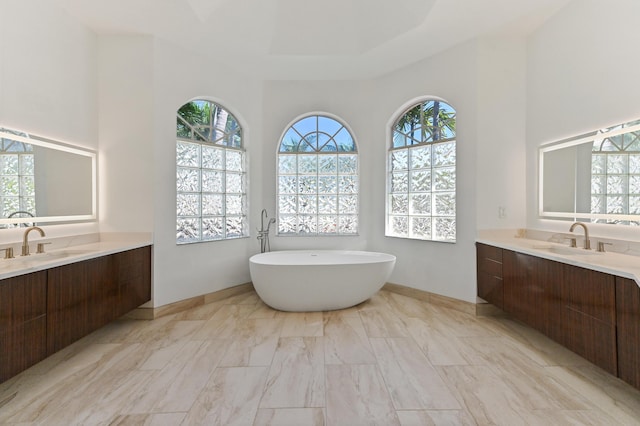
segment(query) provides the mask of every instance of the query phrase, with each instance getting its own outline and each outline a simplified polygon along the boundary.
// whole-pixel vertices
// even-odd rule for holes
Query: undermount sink
[[[32,260],[43,259],[41,260],[49,259],[51,260],[76,256],[79,256],[92,253],[92,250],[60,250],[38,254],[32,256]]]
[[[0,271],[5,270],[9,270],[32,267],[36,266],[40,264],[52,262],[61,259],[85,255],[94,252],[93,250],[79,250],[68,249],[64,250],[60,250],[42,253],[35,253],[28,256],[17,256],[14,258],[0,260]]]
[[[599,256],[604,254],[593,250],[587,250],[579,248],[575,248],[562,246],[554,246],[534,246],[535,249],[541,250],[556,254],[574,256]]]

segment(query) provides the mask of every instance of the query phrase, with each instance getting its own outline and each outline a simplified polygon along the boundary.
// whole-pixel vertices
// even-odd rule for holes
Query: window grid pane
[[[358,158],[356,146],[353,138],[344,125],[331,118],[323,116],[308,116],[296,122],[285,133],[280,143],[278,158],[278,182],[277,186],[278,218],[278,235],[356,235],[358,228]]]
[[[176,162],[177,168],[177,202],[176,206],[177,220],[176,243],[180,244],[248,237],[245,156],[242,146],[242,130],[234,117],[218,104],[199,100],[186,104],[178,111],[177,120]]]
[[[451,106],[439,101],[426,101],[407,110],[393,126],[392,146],[389,152],[388,163],[389,176],[388,181],[388,211],[386,235],[405,238],[452,242],[456,241],[456,167],[455,112]]]

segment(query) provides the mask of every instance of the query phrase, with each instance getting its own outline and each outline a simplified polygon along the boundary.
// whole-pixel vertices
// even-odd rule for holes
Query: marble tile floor
[[[0,385],[0,425],[338,425],[640,425],[640,392],[525,326],[505,318],[481,318],[383,290],[368,301],[351,309],[320,313],[285,313],[270,309],[252,292],[149,321],[122,319],[108,325],[8,381]]]

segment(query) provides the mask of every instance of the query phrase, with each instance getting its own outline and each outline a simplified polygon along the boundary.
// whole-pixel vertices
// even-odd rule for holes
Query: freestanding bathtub
[[[365,301],[377,292],[386,282],[394,268],[396,257],[390,254],[361,251],[319,250],[297,250],[295,251],[275,251],[255,255],[250,258],[250,272],[254,287],[260,298],[272,308],[284,311],[296,311],[300,312],[334,310],[350,307]]]

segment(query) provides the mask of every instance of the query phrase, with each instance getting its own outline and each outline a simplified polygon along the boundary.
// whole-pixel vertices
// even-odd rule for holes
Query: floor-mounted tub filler
[[[396,257],[390,254],[362,251],[324,250],[297,250],[293,251],[279,251],[257,254],[250,258],[250,273],[256,291],[264,303],[277,310],[304,312],[342,309],[359,304],[374,295],[387,281],[395,265]]]

